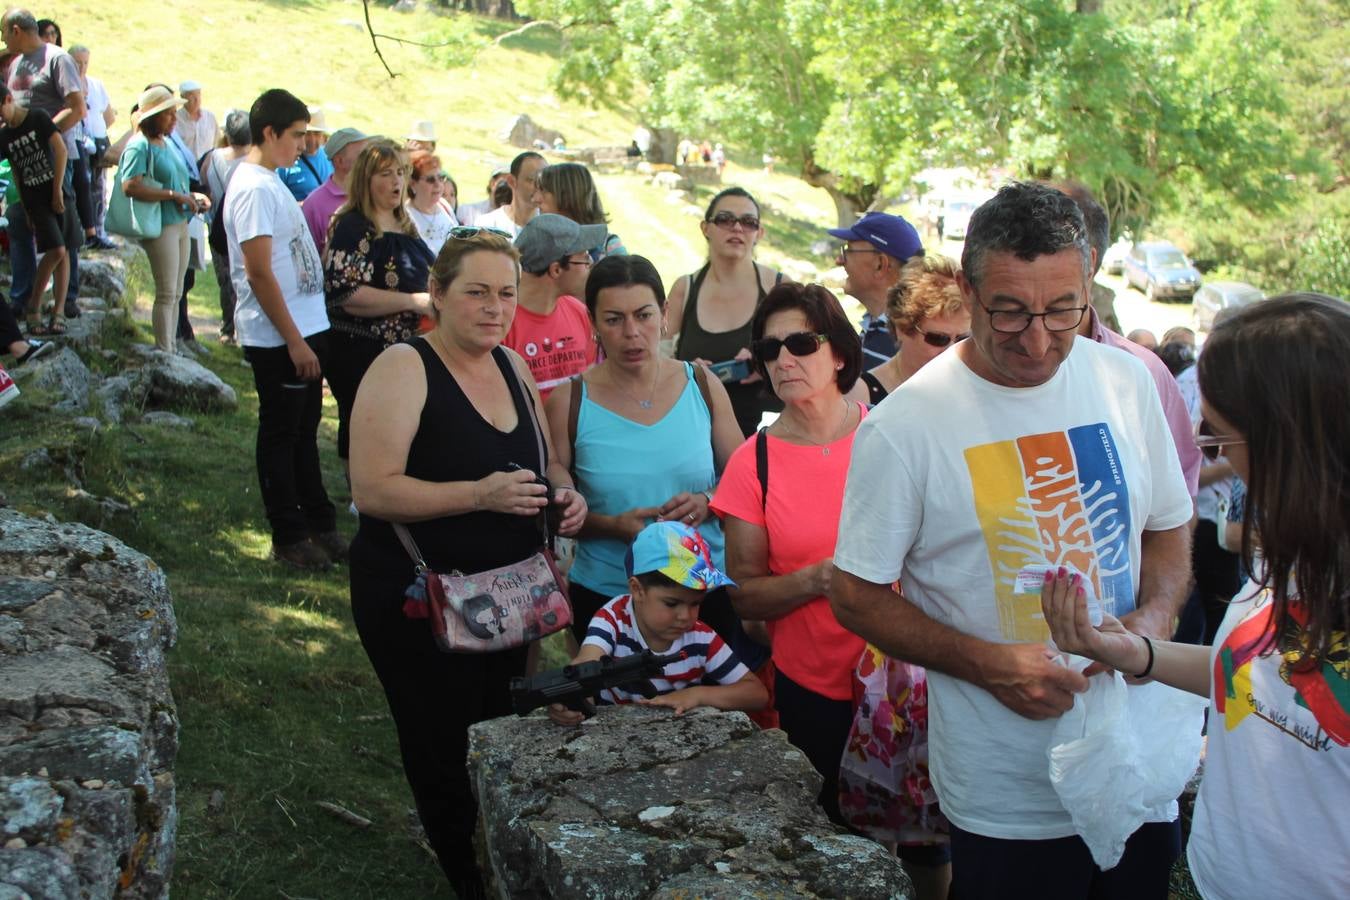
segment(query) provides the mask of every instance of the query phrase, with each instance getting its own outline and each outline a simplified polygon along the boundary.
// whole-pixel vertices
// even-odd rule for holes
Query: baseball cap
[[[202,88],[201,84],[194,80],[185,80],[180,84],[179,91],[179,95],[192,91],[201,90]]]
[[[326,145],[326,154],[331,158],[339,153],[346,147],[352,143],[369,139],[371,137],[355,128],[345,127],[333,132],[328,139]]]
[[[923,249],[917,230],[902,217],[880,212],[870,212],[857,221],[852,227],[844,229],[828,229],[828,235],[844,240],[860,240],[869,242],[887,255],[902,261],[921,253]]]
[[[515,240],[515,246],[520,251],[522,268],[528,273],[537,274],[545,271],[550,264],[572,254],[593,249],[603,245],[608,235],[608,228],[605,224],[589,225],[580,225],[564,216],[553,214],[538,214],[524,226]]]
[[[723,587],[736,587],[735,583],[713,565],[710,549],[706,541],[696,530],[681,522],[663,521],[650,524],[643,528],[628,549],[625,559],[627,574],[631,576],[659,572],[681,586],[700,591],[708,591]]]

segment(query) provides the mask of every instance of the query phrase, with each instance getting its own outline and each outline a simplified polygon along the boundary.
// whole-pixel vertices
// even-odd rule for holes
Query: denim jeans
[[[305,382],[298,378],[285,346],[272,348],[244,347],[244,354],[251,366],[259,400],[259,419],[256,448],[256,461],[262,497],[275,545],[285,546],[334,529],[337,514],[324,489],[316,439],[322,411],[322,381]],[[322,364],[327,355],[327,331],[305,338]]]
[[[12,281],[10,295],[15,308],[21,310],[27,302],[32,289],[37,267],[37,257],[33,235],[27,221],[27,217],[21,202],[16,202],[8,207],[7,212]]]

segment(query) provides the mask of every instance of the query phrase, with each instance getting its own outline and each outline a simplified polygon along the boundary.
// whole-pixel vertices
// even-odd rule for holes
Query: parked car
[[[1206,282],[1196,292],[1192,300],[1195,323],[1198,330],[1207,331],[1211,330],[1218,312],[1224,309],[1236,309],[1264,299],[1265,295],[1263,291],[1247,283],[1227,281]]]
[[[1169,242],[1143,242],[1135,245],[1125,259],[1123,273],[1127,285],[1141,290],[1149,300],[1173,298],[1190,301],[1201,283],[1201,275],[1181,251]]]
[[[1108,247],[1103,254],[1101,269],[1107,274],[1119,276],[1123,273],[1124,261],[1131,249],[1133,243],[1127,238],[1122,236],[1113,244]]]

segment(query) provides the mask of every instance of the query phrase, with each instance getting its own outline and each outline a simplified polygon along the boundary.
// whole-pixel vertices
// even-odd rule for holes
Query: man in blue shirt
[[[332,175],[334,170],[324,148],[330,132],[326,125],[323,110],[316,106],[308,106],[311,119],[306,133],[304,150],[293,166],[277,170],[278,175],[297,201],[302,202]]]
[[[899,349],[887,326],[886,311],[888,290],[899,280],[901,267],[909,258],[923,255],[923,248],[917,230],[902,217],[880,212],[869,212],[850,228],[828,230],[828,234],[844,241],[836,261],[846,272],[844,291],[859,301],[865,307],[861,335],[864,353],[863,368],[869,370],[889,360]]]

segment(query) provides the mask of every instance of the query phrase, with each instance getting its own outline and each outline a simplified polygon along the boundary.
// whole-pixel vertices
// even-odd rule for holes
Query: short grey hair
[[[0,20],[0,29],[7,30],[12,27],[17,27],[22,31],[36,34],[38,30],[37,19],[31,11],[23,8],[10,8]]]
[[[230,145],[236,147],[243,147],[251,145],[252,141],[248,111],[233,109],[226,116],[224,130],[225,135]]]
[[[995,197],[979,207],[971,216],[961,260],[963,273],[970,285],[977,287],[982,282],[985,259],[991,253],[1008,252],[1025,261],[1073,248],[1080,252],[1085,281],[1091,276],[1091,258],[1086,223],[1078,204],[1063,192],[1047,185],[1031,182],[1012,182],[1000,189]]]
[[[77,54],[91,54],[91,52],[87,46],[80,44],[74,44],[67,51],[69,55],[74,56]]]

